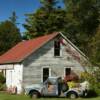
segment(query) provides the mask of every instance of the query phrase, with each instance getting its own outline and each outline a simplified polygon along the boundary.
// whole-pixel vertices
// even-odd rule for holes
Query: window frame
[[[70,73],[69,76],[71,73],[71,69],[72,71],[71,67],[64,67],[64,78],[66,75],[66,69],[70,69]]]
[[[59,40],[55,40],[54,43],[54,57],[60,57],[61,55],[61,44]],[[57,46],[56,42],[57,44],[58,42],[58,48]]]
[[[41,70],[41,82],[43,82],[43,69],[48,68],[49,70],[49,77],[51,77],[51,68],[47,66],[48,67],[42,67]]]

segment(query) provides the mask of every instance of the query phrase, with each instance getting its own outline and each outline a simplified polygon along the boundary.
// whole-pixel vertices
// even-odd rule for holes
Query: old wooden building
[[[19,43],[14,47],[4,54],[5,55],[0,56],[0,69],[6,69],[6,82],[7,88],[16,86],[18,91],[16,92],[20,93],[22,92],[22,88],[27,85],[38,83],[45,81],[49,76],[60,76],[63,78],[65,77],[63,76],[70,74],[72,71],[78,75],[80,75],[80,73],[86,70],[87,62],[88,64],[87,58],[76,46],[61,33],[59,32],[54,32],[54,33],[36,38],[35,39],[23,41]]]

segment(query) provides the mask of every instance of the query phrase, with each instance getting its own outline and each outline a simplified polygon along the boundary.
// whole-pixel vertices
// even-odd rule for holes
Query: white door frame
[[[49,77],[51,77],[51,68],[48,66],[44,66],[46,67],[42,67],[41,70],[41,82],[43,82],[43,70],[44,68],[48,68],[49,70]]]
[[[65,71],[66,68],[70,68],[71,70],[71,67],[64,67],[64,72],[63,78],[64,76],[65,78],[65,74],[66,72],[65,73],[66,69]]]

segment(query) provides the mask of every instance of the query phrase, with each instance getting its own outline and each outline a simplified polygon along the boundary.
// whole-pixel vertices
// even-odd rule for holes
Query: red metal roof
[[[23,41],[19,43],[7,52],[1,56],[0,57],[0,64],[2,64],[15,63],[20,62],[30,55],[30,54],[34,52],[46,43],[52,39],[60,33],[56,32],[48,35],[47,35],[36,38],[31,40]]]

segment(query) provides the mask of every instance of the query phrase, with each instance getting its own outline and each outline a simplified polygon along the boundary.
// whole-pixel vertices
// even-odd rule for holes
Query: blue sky
[[[13,11],[16,11],[16,15],[18,16],[18,22],[21,24],[17,27],[19,27],[21,32],[25,31],[25,30],[22,26],[22,25],[25,21],[25,16],[23,16],[27,13],[29,13],[33,12],[40,7],[40,5],[39,0],[0,0],[1,1],[0,6],[0,22],[8,19],[11,15]],[[62,2],[61,4],[60,2],[59,5],[63,6]]]

